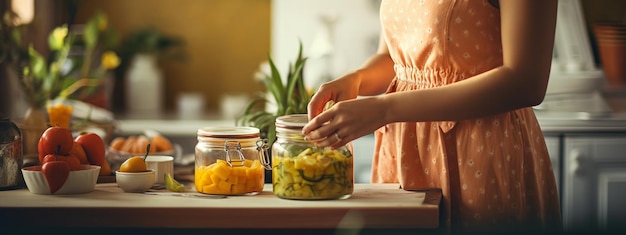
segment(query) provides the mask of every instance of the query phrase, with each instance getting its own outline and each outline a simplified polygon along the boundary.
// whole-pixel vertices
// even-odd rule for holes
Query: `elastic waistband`
[[[413,83],[414,84],[421,88],[428,88],[437,87],[449,84],[465,79],[466,77],[464,73],[460,73],[450,68],[450,69],[443,68],[441,69],[429,69],[423,68],[423,69],[411,67],[406,67],[395,63],[394,68],[396,75],[396,79],[403,82]]]

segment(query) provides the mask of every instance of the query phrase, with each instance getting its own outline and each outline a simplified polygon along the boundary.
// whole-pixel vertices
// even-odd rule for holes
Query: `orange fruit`
[[[71,156],[73,156],[79,159],[81,165],[82,164],[90,164],[85,151],[83,147],[80,143],[75,142],[74,141],[73,146],[69,154]]]
[[[80,159],[77,157],[70,155],[66,156],[59,156],[59,159],[68,163],[69,166],[71,171],[81,170],[79,169],[81,169],[80,165],[81,165]]]
[[[111,148],[119,151],[120,150],[121,150],[125,142],[125,138],[123,137],[116,137],[111,141],[110,146]]]
[[[158,152],[169,151],[173,149],[173,146],[169,139],[168,139],[164,136],[160,135],[156,135],[151,138],[151,144],[157,153]]]
[[[99,173],[100,176],[106,176],[111,175],[112,171],[110,165],[107,161],[104,161],[102,165],[101,164],[101,169]]]
[[[147,170],[147,167],[144,158],[141,156],[134,156],[129,158],[120,165],[119,171],[122,172],[142,172]]]
[[[150,143],[150,141],[146,136],[140,135],[141,136],[137,136],[136,139],[133,153],[146,153],[147,147]],[[155,148],[150,148],[153,150]],[[150,151],[152,152],[154,151]]]
[[[125,142],[124,143],[121,148],[120,151],[130,153],[134,150],[134,145],[136,141],[137,137],[135,136],[131,136],[127,137]]]

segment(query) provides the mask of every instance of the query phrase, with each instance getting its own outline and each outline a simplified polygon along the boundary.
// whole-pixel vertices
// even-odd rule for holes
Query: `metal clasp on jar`
[[[241,144],[238,142],[230,142],[226,141],[224,144],[224,148],[226,153],[226,162],[232,167],[238,167],[245,166],[245,162],[246,160],[241,150]],[[259,159],[263,167],[268,170],[271,170],[270,155],[268,151],[269,148],[266,139],[261,139],[256,141],[257,149],[259,155]],[[231,155],[235,155],[232,158]]]
[[[256,141],[257,149],[258,153],[259,151],[259,158],[262,165],[266,170],[271,170],[270,155],[268,151],[269,148],[267,143],[267,139],[260,139]]]
[[[241,150],[241,145],[239,142],[233,143],[232,144],[225,140],[224,147],[226,154],[226,162],[232,167],[240,167],[244,166],[245,160],[245,158]],[[231,158],[231,154],[235,154],[235,159]],[[233,149],[236,152],[232,152]]]

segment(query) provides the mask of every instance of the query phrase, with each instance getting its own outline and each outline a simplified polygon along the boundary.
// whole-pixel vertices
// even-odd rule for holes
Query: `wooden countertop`
[[[137,193],[125,193],[114,183],[99,183],[93,192],[73,195],[39,195],[31,193],[26,189],[0,191],[0,227],[83,227],[106,228],[110,227],[123,228],[230,228],[249,229],[266,228],[270,229],[301,228],[420,228],[431,229],[440,227],[440,217],[439,208],[442,197],[440,189],[427,189],[419,191],[406,191],[398,188],[398,184],[356,184],[354,193],[350,198],[342,200],[326,200],[314,201],[281,199],[273,195],[270,184],[266,184],[263,193],[251,196],[230,196],[220,199],[166,195],[153,195]]]

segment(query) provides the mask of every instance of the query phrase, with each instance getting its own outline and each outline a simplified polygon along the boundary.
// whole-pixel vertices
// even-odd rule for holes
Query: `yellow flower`
[[[52,50],[58,50],[62,48],[63,46],[65,37],[68,35],[68,31],[67,27],[64,26],[55,28],[49,37],[49,45]]]
[[[103,68],[106,69],[113,69],[120,65],[120,60],[116,53],[112,51],[107,51],[105,52],[104,52],[101,59]]]
[[[106,30],[108,25],[108,21],[107,21],[106,17],[103,16],[98,22],[98,27],[99,31],[104,31]]]

